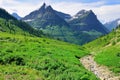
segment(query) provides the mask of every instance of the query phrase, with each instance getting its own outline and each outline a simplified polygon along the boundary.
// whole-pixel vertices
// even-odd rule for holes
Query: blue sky
[[[64,2],[62,1],[67,2],[77,2],[86,3],[90,3],[95,2],[104,1],[106,5],[109,5],[120,4],[120,0],[70,0],[72,1],[68,0],[51,0],[51,2]],[[17,0],[15,1],[26,2],[37,2],[35,3],[40,2],[40,0]],[[42,1],[47,2],[47,0],[42,0]]]
[[[105,3],[105,5],[111,5],[120,4],[120,0],[74,0],[80,2],[81,1],[82,2],[89,3],[93,2],[104,1]]]
[[[41,7],[39,6],[42,6],[43,2],[45,2],[48,4],[46,5],[51,5],[54,9],[62,12],[68,13],[72,15],[74,15],[79,11],[82,9],[89,10],[93,10],[94,12],[97,16],[100,21],[104,23],[104,22],[108,22],[118,18],[120,18],[120,0],[0,0],[0,7],[1,7],[5,9],[10,13],[16,12],[17,13],[21,16],[23,17],[24,16],[28,14],[32,11],[37,9]]]

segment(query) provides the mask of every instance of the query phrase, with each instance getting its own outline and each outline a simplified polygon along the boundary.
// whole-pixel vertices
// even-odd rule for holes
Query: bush
[[[1,58],[0,60],[0,64],[2,64],[3,66],[4,62]]]
[[[7,56],[0,59],[0,64],[4,65],[8,64],[12,64],[13,63],[17,65],[25,65],[25,62],[23,58],[19,56]]]
[[[115,45],[117,43],[114,41],[113,40],[112,45]]]
[[[117,53],[117,57],[120,57],[120,53]]]
[[[45,38],[44,40],[43,38],[43,42],[46,42]]]
[[[7,50],[6,51],[6,52],[11,53],[13,53],[13,51],[9,49]]]

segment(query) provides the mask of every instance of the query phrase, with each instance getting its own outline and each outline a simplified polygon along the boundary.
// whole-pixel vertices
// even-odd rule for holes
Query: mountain
[[[109,69],[110,70],[115,73],[115,74],[119,76],[119,79],[116,78],[115,80],[119,80],[120,78],[120,62],[119,64],[120,60],[120,26],[116,26],[118,27],[112,31],[112,32],[105,36],[99,38],[94,41],[91,42],[83,46],[85,47],[89,50],[90,50],[92,54],[93,54],[95,59],[98,64],[103,65],[108,67]]]
[[[81,45],[91,41],[95,39],[100,36],[108,33],[107,29],[99,22],[96,16],[91,10],[89,11],[87,11],[83,10],[79,12],[74,16],[72,17],[68,14],[64,14],[66,13],[59,12],[55,10],[50,6],[46,6],[45,2],[41,7],[41,8],[32,12],[28,15],[23,18],[22,20],[23,20],[35,28],[42,30],[44,33],[49,34],[50,37],[61,40],[68,42],[77,44]]]
[[[13,16],[19,20],[22,18],[16,13],[12,13],[12,17]]]
[[[39,9],[32,12],[23,18],[21,19],[25,21],[30,21],[35,19],[40,17],[42,17],[40,16],[44,14],[46,9],[48,6],[46,4],[45,2]],[[57,11],[53,9],[52,9],[54,12],[56,14],[60,17],[64,19],[65,20],[67,20],[71,18],[71,15],[65,13],[59,12],[61,11]]]
[[[36,18],[34,18],[35,23],[34,21],[33,24],[39,24],[35,26],[40,26],[37,28],[46,28],[48,25],[53,26],[57,26],[55,25],[62,26],[68,26],[68,24],[63,20],[65,19],[63,19],[55,13],[55,12],[52,8],[51,6],[48,6],[44,9],[46,10],[42,13],[41,11],[41,18],[40,16]],[[40,14],[39,13],[39,15],[40,15]]]
[[[89,31],[94,30],[101,33],[105,34],[109,32],[108,31],[99,21],[96,16],[93,12],[92,10],[88,11],[84,10],[79,11],[74,17],[73,15],[73,17],[69,22],[69,23],[72,27],[74,30],[83,31]]]
[[[111,31],[116,28],[116,26],[120,25],[120,19],[116,19],[116,20],[109,22],[105,23],[104,25],[107,29]]]
[[[55,25],[64,26],[68,26],[68,25],[64,19],[59,16],[60,14],[62,16],[62,15],[66,15],[66,14],[59,12],[58,12],[54,10],[53,9],[51,6],[46,6],[46,4],[44,3],[39,10],[34,11],[29,14],[30,15],[25,16],[22,20],[23,20],[29,23],[35,27],[36,28],[44,28],[49,25],[52,26],[57,26]],[[59,15],[57,15],[58,13]],[[66,17],[64,16],[62,17]]]
[[[23,18],[22,20],[23,20],[36,28],[41,30],[46,34],[47,34],[51,37],[55,39],[63,40],[64,41],[73,43],[77,42],[71,29],[70,28],[68,23],[61,17],[59,16],[66,15],[64,16],[62,17],[66,18],[65,16],[68,15],[60,12],[55,11],[51,6],[46,6],[46,4],[44,3],[39,10],[36,10],[32,12],[28,15]]]
[[[22,21],[19,21],[11,15],[5,10],[0,8],[0,30],[1,32],[5,32],[13,34],[20,34],[24,35],[22,34],[27,35],[32,35],[41,36],[42,34],[42,32],[38,30],[36,30],[29,25]]]
[[[87,10],[82,10],[80,11],[68,21],[69,24],[76,35],[80,37],[77,38],[82,39],[82,43],[86,43],[91,41],[99,37],[99,36],[107,34],[109,32],[102,24],[102,22],[101,24],[92,10],[86,11]]]

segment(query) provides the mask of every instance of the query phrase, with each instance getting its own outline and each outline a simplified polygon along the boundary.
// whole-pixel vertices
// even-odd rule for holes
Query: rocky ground
[[[102,66],[98,64],[94,61],[94,57],[90,55],[88,56],[86,56],[80,59],[81,63],[85,66],[84,67],[90,71],[92,71],[96,76],[102,80],[120,80],[120,76],[114,76],[112,72],[108,70],[110,69],[106,68],[108,67]]]

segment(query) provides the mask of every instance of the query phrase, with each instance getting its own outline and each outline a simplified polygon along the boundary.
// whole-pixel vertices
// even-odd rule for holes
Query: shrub
[[[25,62],[23,58],[19,56],[7,56],[5,57],[0,59],[0,64],[4,65],[8,64],[12,64],[13,63],[17,65],[25,65]]]
[[[43,42],[46,42],[45,38],[44,40],[43,38]]]
[[[9,49],[7,50],[6,51],[6,52],[11,53],[13,53],[13,51]]]
[[[2,64],[3,66],[4,62],[1,58],[0,60],[0,64]]]
[[[112,45],[115,45],[117,43],[114,41],[113,40]]]
[[[120,57],[120,53],[117,53],[117,56]]]
[[[82,58],[80,56],[76,55],[74,56],[78,59]]]

